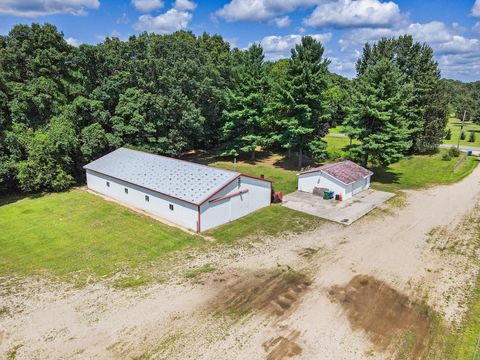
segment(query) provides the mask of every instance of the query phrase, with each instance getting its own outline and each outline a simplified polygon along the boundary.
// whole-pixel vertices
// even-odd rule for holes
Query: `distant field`
[[[475,124],[468,122],[466,122],[464,127],[465,139],[460,141],[460,144],[466,146],[471,146],[480,147],[480,125]],[[461,120],[457,118],[449,118],[447,128],[450,128],[452,132],[451,140],[444,140],[443,143],[446,144],[452,144],[456,145],[459,137],[461,125]],[[475,142],[468,142],[468,137],[469,139],[470,132],[475,132],[476,137]]]
[[[472,172],[474,168],[478,165],[478,159],[474,157],[468,157],[467,159],[455,173],[453,169],[459,158],[454,158],[448,161],[442,160],[442,154],[446,152],[446,149],[442,149],[438,154],[432,155],[416,155],[408,157],[400,161],[385,168],[378,168],[374,169],[374,175],[372,179],[372,187],[380,190],[389,191],[395,191],[407,189],[412,189],[423,188],[436,185],[453,183],[460,180]]]
[[[72,190],[64,193],[51,194],[34,198],[25,198],[0,206],[0,276],[9,274],[30,275],[46,271],[54,275],[62,277],[73,274],[80,275],[107,276],[123,269],[136,268],[158,259],[177,250],[199,246],[205,243],[202,238],[188,234],[180,230],[166,225],[81,190]]]

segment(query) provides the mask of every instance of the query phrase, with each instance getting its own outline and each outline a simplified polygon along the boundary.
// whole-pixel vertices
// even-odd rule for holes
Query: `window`
[[[145,195],[145,201],[148,202],[149,202],[149,196],[147,195]]]
[[[125,195],[126,194],[128,194],[128,188],[124,188]]]
[[[108,181],[106,181],[106,186],[109,187],[110,187],[110,182]]]
[[[174,209],[174,205],[173,204],[169,204],[169,208],[172,212]]]

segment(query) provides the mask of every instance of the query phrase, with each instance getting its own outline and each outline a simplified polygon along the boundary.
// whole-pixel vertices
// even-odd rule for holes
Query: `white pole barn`
[[[218,226],[239,218],[270,204],[271,198],[271,181],[239,173],[126,148],[120,148],[84,166],[87,179],[87,187],[93,191],[165,219],[171,222],[197,232],[201,232]]]

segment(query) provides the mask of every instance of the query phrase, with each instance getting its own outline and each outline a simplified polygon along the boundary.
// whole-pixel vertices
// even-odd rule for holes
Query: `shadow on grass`
[[[299,169],[297,165],[298,160],[296,155],[292,153],[291,159],[287,158],[286,153],[279,151],[258,151],[255,155],[255,160],[251,159],[250,154],[242,154],[236,157],[237,161],[245,164],[254,165],[265,165],[270,164],[274,167],[291,171],[298,171]],[[212,151],[196,151],[184,155],[181,159],[205,165],[209,165],[216,162],[229,162],[233,163],[233,156],[221,156],[218,152]],[[310,159],[306,157],[303,157],[304,166],[310,165],[314,165]]]
[[[372,178],[372,181],[385,185],[399,184],[400,182],[400,174],[396,173],[394,170],[389,167],[376,167],[371,170],[375,173],[374,174]]]
[[[0,195],[0,206],[2,206],[17,202],[18,201],[25,199],[33,199],[40,198],[48,194],[43,192],[44,193],[23,194],[19,193],[3,194]]]

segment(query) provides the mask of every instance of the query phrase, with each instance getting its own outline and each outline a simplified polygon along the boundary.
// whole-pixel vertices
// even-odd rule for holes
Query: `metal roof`
[[[84,168],[134,184],[190,203],[199,204],[214,194],[224,186],[238,177],[240,173],[162,156],[126,148],[120,148],[84,166]]]
[[[373,172],[349,160],[348,160],[337,163],[323,166],[315,168],[309,169],[300,173],[300,174],[304,174],[316,172],[322,172],[327,174],[331,176],[345,184],[348,185],[360,179],[373,175]]]

